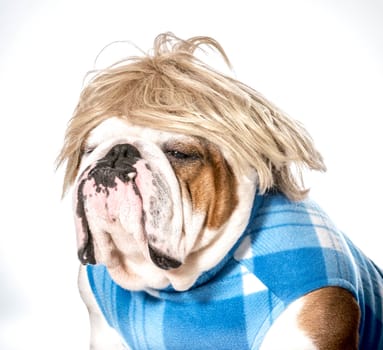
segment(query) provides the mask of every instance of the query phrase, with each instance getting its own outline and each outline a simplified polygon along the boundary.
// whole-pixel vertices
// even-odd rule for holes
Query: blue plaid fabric
[[[263,196],[257,196],[252,210],[251,219],[241,238],[218,266],[202,274],[190,291],[178,292],[169,287],[165,290],[134,292],[122,289],[112,281],[105,267],[101,265],[88,266],[88,275],[91,287],[98,303],[109,324],[118,331],[132,349],[176,350],[197,349],[258,349],[266,333],[275,320],[291,302],[311,291],[328,286],[340,286],[351,292],[359,303],[362,315],[360,327],[360,349],[383,349],[383,274],[373,263],[340,232],[336,229],[324,212],[312,201],[292,202],[280,194],[267,194]]]

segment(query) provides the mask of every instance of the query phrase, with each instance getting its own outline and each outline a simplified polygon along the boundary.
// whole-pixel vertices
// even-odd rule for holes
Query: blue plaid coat
[[[340,286],[351,292],[358,302],[361,310],[360,349],[383,349],[383,273],[336,228],[322,210],[314,203],[308,200],[296,203],[279,194],[268,194],[256,197],[248,226],[240,239],[219,265],[201,275],[193,287],[184,292],[178,292],[169,287],[164,290],[148,292],[132,292],[121,288],[112,281],[105,267],[101,265],[87,266],[88,278],[95,297],[108,323],[119,332],[127,344],[133,349],[177,350],[202,349],[258,349],[265,335],[275,320],[293,301],[307,293],[326,286]]]

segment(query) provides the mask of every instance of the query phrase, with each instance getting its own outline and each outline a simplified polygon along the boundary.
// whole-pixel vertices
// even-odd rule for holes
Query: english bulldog
[[[322,158],[305,129],[250,87],[206,65],[196,54],[203,47],[214,48],[228,62],[226,54],[217,41],[206,36],[183,40],[167,33],[156,37],[152,53],[130,58],[97,73],[85,87],[67,130],[59,162],[66,162],[64,190],[73,184],[73,204],[80,262],[79,289],[90,314],[91,330],[90,349],[101,350],[124,349],[303,349],[308,350],[383,349],[383,282],[382,273],[331,221],[318,205],[311,201],[299,180],[301,166],[316,170],[325,170]]]

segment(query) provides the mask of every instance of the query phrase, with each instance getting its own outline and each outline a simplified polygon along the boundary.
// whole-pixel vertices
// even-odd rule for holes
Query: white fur
[[[304,297],[303,297],[290,304],[286,310],[279,316],[267,333],[261,346],[260,350],[318,350],[310,338],[299,328],[297,320],[300,312],[304,304]]]

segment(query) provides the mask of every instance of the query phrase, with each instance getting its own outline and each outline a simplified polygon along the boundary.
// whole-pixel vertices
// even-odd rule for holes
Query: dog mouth
[[[161,230],[161,219],[156,216],[169,206],[164,183],[151,171],[149,166],[142,158],[140,153],[136,147],[130,144],[117,144],[110,149],[104,157],[86,169],[80,178],[77,190],[77,206],[76,211],[78,224],[77,225],[79,249],[78,256],[81,263],[85,265],[108,261],[107,252],[111,250],[106,244],[99,250],[99,241],[105,240],[102,233],[108,231],[118,224],[129,228],[131,234],[140,244],[145,243],[146,256],[158,267],[164,270],[176,269],[183,263],[152,243],[152,237],[157,237],[152,231]],[[118,241],[121,241],[124,233],[119,232],[114,237],[114,245],[118,246]],[[99,254],[104,257],[99,259]]]
[[[156,248],[152,246],[150,244],[148,245],[150,257],[154,264],[160,268],[164,270],[176,269],[177,268],[181,266],[182,264],[181,262],[165,254]]]

